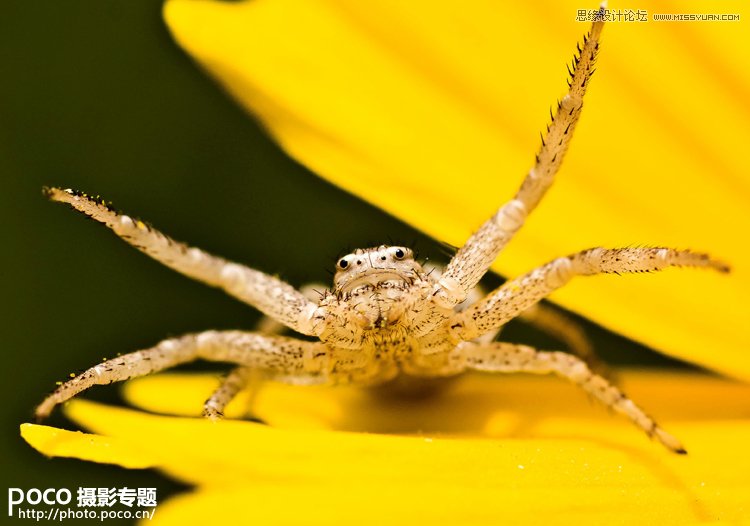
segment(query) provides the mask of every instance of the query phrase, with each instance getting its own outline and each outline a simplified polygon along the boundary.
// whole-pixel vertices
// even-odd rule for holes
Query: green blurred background
[[[296,286],[311,281],[328,282],[335,257],[344,249],[388,242],[415,243],[421,256],[444,262],[448,256],[446,248],[378,210],[327,184],[287,157],[172,41],[161,19],[161,2],[153,0],[3,1],[0,24],[0,154],[2,234],[2,328],[3,396],[1,428],[3,492],[7,500],[7,488],[85,487],[158,487],[160,500],[182,487],[153,471],[133,471],[63,459],[48,460],[31,449],[19,437],[18,424],[30,420],[32,409],[57,380],[112,355],[148,346],[168,336],[204,329],[252,328],[259,314],[231,298],[172,272],[127,246],[105,229],[41,197],[42,185],[60,185],[103,195],[121,209],[146,220],[176,238],[283,277]],[[681,366],[588,323],[587,331],[609,362]],[[547,347],[558,345],[518,323],[510,325],[504,338]],[[99,400],[117,400],[115,386],[93,390],[88,396]],[[49,423],[72,429],[58,411]],[[486,285],[497,286],[499,278],[489,277]]]

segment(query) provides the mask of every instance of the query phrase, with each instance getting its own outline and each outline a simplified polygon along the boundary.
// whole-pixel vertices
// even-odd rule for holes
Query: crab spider
[[[142,376],[197,359],[227,362],[239,365],[205,404],[204,415],[218,418],[226,405],[257,373],[268,379],[297,384],[380,384],[401,375],[424,377],[450,377],[467,371],[552,373],[572,381],[599,401],[630,418],[639,427],[674,452],[685,453],[683,446],[607,379],[593,372],[584,359],[568,353],[536,350],[528,346],[494,341],[487,337],[576,276],[661,270],[670,266],[694,266],[726,271],[728,267],[704,254],[666,248],[593,248],[554,260],[507,283],[467,307],[461,308],[505,245],[510,241],[553,182],[581,112],[583,97],[593,71],[603,20],[596,20],[579,50],[569,82],[569,91],[560,102],[532,166],[514,197],[489,218],[467,241],[440,274],[426,272],[407,247],[385,246],[355,250],[338,261],[332,290],[324,292],[317,302],[275,277],[177,242],[142,222],[112,210],[105,202],[71,190],[44,189],[49,198],[67,204],[109,227],[121,238],[156,260],[189,277],[220,288],[293,331],[318,338],[314,342],[262,332],[228,331],[207,331],[164,340],[153,347],[108,360],[63,383],[36,408],[36,417],[45,418],[55,406],[92,386]]]

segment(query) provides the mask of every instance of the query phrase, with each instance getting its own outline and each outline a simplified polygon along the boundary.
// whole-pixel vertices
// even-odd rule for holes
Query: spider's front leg
[[[35,413],[38,420],[47,417],[56,405],[63,403],[79,393],[95,385],[104,385],[150,374],[198,359],[233,363],[257,370],[268,371],[272,374],[307,377],[327,375],[328,348],[320,342],[308,342],[286,337],[265,335],[241,331],[206,331],[165,340],[151,348],[134,352],[100,363],[61,385],[36,408]]]
[[[65,203],[82,213],[103,224],[128,243],[163,264],[191,278],[222,289],[229,294],[250,305],[294,330],[305,335],[314,335],[312,318],[317,306],[301,293],[286,283],[270,275],[224,259],[174,240],[144,223],[117,212],[101,199],[67,189],[44,188],[44,193],[52,200]]]
[[[686,451],[677,439],[668,433],[619,389],[611,384],[604,378],[592,372],[584,361],[577,357],[563,352],[551,352],[539,351],[529,346],[500,342],[485,344],[465,342],[456,347],[465,369],[488,372],[513,373],[521,372],[541,374],[556,374],[573,382],[602,403],[627,417],[650,436],[655,438],[671,451],[685,455]]]
[[[451,308],[462,302],[487,271],[500,252],[522,226],[527,216],[538,204],[552,183],[567,149],[582,110],[584,95],[594,69],[604,17],[601,10],[599,16],[584,39],[584,45],[578,47],[579,54],[574,58],[574,68],[569,79],[569,91],[557,105],[557,111],[548,127],[540,149],[536,156],[534,167],[529,171],[513,199],[504,205],[472,235],[451,261],[438,282],[433,294],[434,301],[444,307]]]

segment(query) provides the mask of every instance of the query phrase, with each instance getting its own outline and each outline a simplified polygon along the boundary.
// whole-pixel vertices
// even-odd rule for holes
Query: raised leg
[[[434,292],[434,302],[449,308],[463,301],[471,289],[477,284],[501,251],[523,224],[527,216],[538,204],[552,183],[568,147],[583,106],[583,97],[594,69],[600,34],[604,24],[602,15],[595,21],[573,61],[573,69],[570,73],[569,91],[557,105],[556,112],[547,128],[547,133],[542,138],[542,145],[536,156],[534,166],[528,173],[514,198],[504,205],[473,234],[451,261],[440,279]]]
[[[207,331],[164,340],[152,348],[131,353],[100,363],[61,385],[36,408],[35,414],[39,420],[48,416],[55,406],[68,400],[77,394],[95,385],[104,385],[146,375],[198,359],[234,363],[260,370],[265,370],[282,375],[325,375],[325,359],[329,352],[323,343],[309,342],[278,336],[269,336],[239,331]]]
[[[450,324],[454,337],[459,340],[471,340],[502,325],[568,282],[572,277],[605,273],[624,273],[657,271],[672,266],[706,267],[723,272],[728,272],[728,267],[704,254],[666,248],[628,248],[614,249],[594,248],[565,257],[559,258],[520,277],[506,283],[491,293],[484,299],[462,312],[455,314]]]
[[[627,417],[650,436],[655,438],[671,451],[680,454],[687,453],[678,440],[663,429],[648,415],[622,392],[602,377],[592,372],[580,358],[563,352],[547,352],[539,351],[527,346],[498,342],[482,345],[465,342],[459,345],[458,350],[467,369],[488,372],[514,373],[519,372],[542,374],[552,373],[570,380],[602,403]]]
[[[282,334],[287,328],[285,325],[274,318],[266,315],[259,320],[254,330],[263,334]],[[324,284],[317,282],[313,282],[301,286],[298,292],[311,302],[317,305],[324,295],[324,291],[329,288]]]
[[[119,213],[104,201],[69,189],[45,188],[44,193],[52,200],[69,204],[75,209],[104,224],[120,237],[136,248],[165,265],[191,278],[222,289],[231,295],[298,332],[308,335],[314,335],[312,317],[317,305],[286,283],[270,275],[224,259],[176,241],[140,221]]]

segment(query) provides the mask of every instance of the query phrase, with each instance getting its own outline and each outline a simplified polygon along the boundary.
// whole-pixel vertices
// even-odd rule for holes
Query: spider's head
[[[404,247],[383,245],[374,248],[358,249],[351,253],[340,258],[336,264],[336,273],[334,277],[334,291],[345,293],[364,285],[376,286],[385,282],[396,282],[411,284],[422,272],[422,268],[414,259],[413,250]]]

